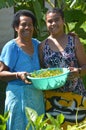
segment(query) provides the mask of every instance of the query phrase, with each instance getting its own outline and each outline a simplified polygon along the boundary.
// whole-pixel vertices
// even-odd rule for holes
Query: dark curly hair
[[[56,7],[54,8],[50,8],[46,13],[46,17],[47,15],[47,14],[52,13],[59,13],[63,20],[64,18],[64,13],[62,9]]]
[[[12,27],[14,28],[19,26],[20,20],[20,16],[26,16],[31,17],[33,22],[33,26],[35,26],[36,19],[33,13],[29,10],[20,10],[14,14],[13,22],[12,23]]]

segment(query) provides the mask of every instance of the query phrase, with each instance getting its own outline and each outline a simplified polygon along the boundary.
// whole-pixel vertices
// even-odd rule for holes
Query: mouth
[[[24,33],[31,33],[31,30],[25,30]]]
[[[23,33],[27,35],[32,34],[32,31],[30,30],[25,30]]]
[[[53,32],[57,31],[59,27],[57,26],[52,26],[50,29],[51,32]]]
[[[50,31],[53,32],[56,30],[56,27],[52,28],[51,27]]]

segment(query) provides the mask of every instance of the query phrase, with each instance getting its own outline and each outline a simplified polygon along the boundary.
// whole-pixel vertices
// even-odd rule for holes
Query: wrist
[[[16,74],[16,79],[19,79],[20,78],[19,73],[18,71]]]

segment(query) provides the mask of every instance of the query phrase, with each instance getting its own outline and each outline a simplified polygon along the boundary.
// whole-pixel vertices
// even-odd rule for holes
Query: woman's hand
[[[80,77],[79,68],[71,67],[67,68],[70,70],[69,79],[73,79],[77,77],[77,78]]]
[[[68,34],[74,37],[77,36],[78,38],[78,35],[74,32],[69,32]]]
[[[29,73],[25,72],[17,72],[16,74],[16,78],[19,79],[20,79],[26,83],[27,84],[32,84],[32,83],[28,78],[27,80],[27,75],[31,75]]]

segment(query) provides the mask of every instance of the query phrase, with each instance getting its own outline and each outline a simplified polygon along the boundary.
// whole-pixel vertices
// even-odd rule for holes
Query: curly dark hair
[[[62,9],[60,8],[55,7],[53,8],[48,9],[47,13],[46,11],[46,17],[47,15],[47,14],[52,13],[59,13],[63,20],[64,18],[64,13]]]
[[[26,16],[31,17],[33,22],[33,26],[35,26],[36,19],[33,13],[31,12],[33,11],[27,10],[23,9],[25,10],[20,10],[14,14],[13,22],[12,23],[12,27],[14,28],[19,26],[20,20],[20,16]]]

